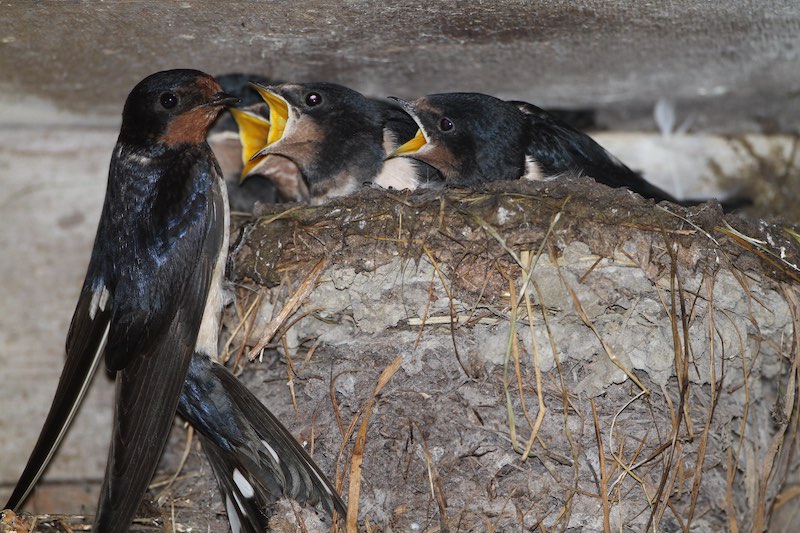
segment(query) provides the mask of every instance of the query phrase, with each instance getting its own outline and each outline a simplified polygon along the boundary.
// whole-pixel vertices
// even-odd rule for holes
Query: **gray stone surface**
[[[700,128],[733,131],[796,127],[800,109],[797,105],[800,77],[800,4],[791,0],[730,0],[726,2],[603,0],[553,0],[533,3],[509,0],[486,2],[379,2],[366,0],[256,3],[191,0],[180,2],[9,2],[0,11],[0,70],[3,74],[0,123],[31,119],[30,109],[19,110],[29,96],[39,97],[61,109],[101,116],[75,117],[71,120],[115,120],[128,89],[147,73],[173,67],[194,67],[214,73],[255,72],[290,80],[324,79],[344,83],[371,94],[409,97],[426,93],[457,90],[475,90],[549,106],[597,106],[604,109],[605,122],[653,128],[650,112],[657,98],[674,98]],[[56,120],[53,114],[37,120]]]

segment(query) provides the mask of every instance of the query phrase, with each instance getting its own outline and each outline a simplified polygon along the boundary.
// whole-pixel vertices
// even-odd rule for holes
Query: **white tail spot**
[[[274,448],[269,445],[266,441],[262,439],[261,441],[264,446],[277,464],[280,464],[280,459]]]
[[[233,479],[236,485],[243,496],[248,499],[254,497],[254,490],[252,486],[242,474],[237,467],[233,471]],[[238,503],[238,497],[237,500]]]
[[[225,494],[225,500],[226,510],[228,518],[232,533],[241,533],[241,523],[229,495]]]
[[[234,491],[233,495],[237,506],[241,512],[243,517],[247,517],[247,513],[244,508],[241,502],[235,492]]]

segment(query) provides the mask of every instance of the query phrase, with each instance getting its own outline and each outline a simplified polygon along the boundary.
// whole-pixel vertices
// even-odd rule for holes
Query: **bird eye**
[[[161,94],[160,98],[160,102],[163,108],[168,109],[174,108],[178,102],[178,98],[174,93],[166,92]]]
[[[322,98],[320,94],[313,92],[306,95],[305,101],[308,106],[313,107],[318,105],[322,103]]]
[[[454,127],[454,125],[452,121],[445,117],[441,119],[439,123],[439,127],[441,131],[446,132],[451,131]]]

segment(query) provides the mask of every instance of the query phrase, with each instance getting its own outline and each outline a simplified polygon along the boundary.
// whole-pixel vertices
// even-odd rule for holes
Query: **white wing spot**
[[[101,311],[105,311],[108,300],[110,296],[110,294],[107,288],[103,287],[102,291],[100,296],[99,307]]]
[[[280,459],[278,455],[274,449],[265,440],[261,440],[262,443],[267,450],[273,458],[276,463],[280,465]]]
[[[94,320],[98,310],[105,311],[110,295],[109,291],[104,285],[102,288],[93,292],[89,308],[89,316],[91,320]]]
[[[252,486],[242,474],[237,467],[233,472],[233,480],[243,496],[248,499],[254,497],[254,490]]]

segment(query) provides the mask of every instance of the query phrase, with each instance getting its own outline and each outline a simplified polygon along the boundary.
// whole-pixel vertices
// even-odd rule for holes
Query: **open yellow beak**
[[[288,102],[282,97],[265,87],[258,84],[252,84],[255,89],[266,103],[268,104],[270,112],[270,117],[269,121],[271,125],[267,139],[266,147],[280,140],[284,132],[288,118]]]
[[[393,151],[388,157],[394,157],[416,152],[428,143],[421,129],[418,129],[414,137]]]
[[[235,108],[230,109],[239,130],[239,138],[242,145],[242,153],[243,169],[241,173],[242,182],[250,173],[258,162],[258,158],[254,156],[268,144],[268,137],[271,129],[269,121],[257,114]]]

